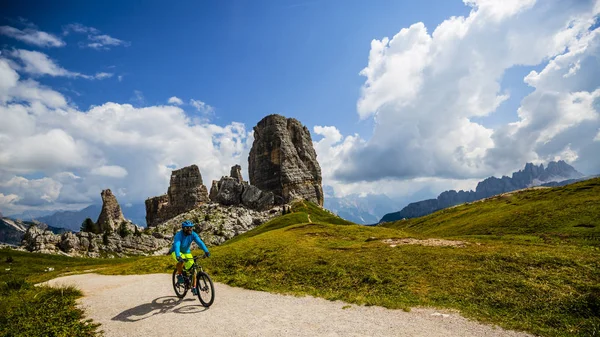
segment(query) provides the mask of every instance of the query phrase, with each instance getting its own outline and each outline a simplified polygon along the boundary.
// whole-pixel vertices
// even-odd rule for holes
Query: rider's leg
[[[183,266],[183,262],[178,262],[176,256],[175,252],[174,251],[171,255],[173,259],[178,263],[176,263],[176,267],[177,273],[178,275],[182,273]]]
[[[181,256],[185,259],[184,265],[183,265],[186,271],[190,269],[193,264],[193,255],[190,253],[184,254],[186,253],[182,253]]]

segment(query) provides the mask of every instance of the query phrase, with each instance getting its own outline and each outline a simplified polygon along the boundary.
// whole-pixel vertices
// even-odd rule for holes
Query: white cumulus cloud
[[[168,99],[168,103],[171,104],[178,105],[182,105],[183,103],[183,101],[179,98],[175,96],[173,96]]]
[[[467,17],[450,17],[430,32],[423,23],[416,23],[399,31],[395,36],[372,41],[367,66],[359,73],[366,78],[357,105],[359,119],[374,118],[376,124],[372,138],[363,144],[357,144],[342,157],[345,164],[336,169],[334,176],[339,181],[352,182],[429,177],[452,179],[466,179],[509,173],[520,168],[528,161],[541,162],[558,158],[569,160],[582,170],[600,166],[592,154],[597,148],[592,141],[598,129],[600,70],[597,64],[600,28],[594,26],[600,6],[594,1],[567,2],[555,0],[540,2],[516,1],[467,0],[466,4],[473,8]],[[521,102],[516,122],[495,128],[485,126],[477,119],[496,113],[498,107],[511,96],[500,87],[505,71],[516,66],[542,66],[541,72],[532,71],[524,80],[535,90]]]
[[[32,80],[23,80],[7,60],[0,58],[0,114],[4,117],[0,127],[0,191],[4,196],[16,195],[18,199],[5,197],[0,205],[1,210],[20,211],[27,207],[49,207],[68,209],[99,199],[99,191],[108,188],[119,192],[118,198],[121,203],[139,203],[150,197],[166,193],[172,170],[193,164],[199,165],[205,185],[229,173],[230,167],[236,164],[246,167],[248,152],[252,139],[244,124],[234,122],[224,126],[193,120],[178,106],[135,106],[110,102],[82,110],[68,104],[63,95]],[[28,178],[32,174],[44,177],[38,179]]]
[[[120,178],[126,177],[128,173],[127,170],[122,167],[115,165],[104,165],[102,166],[93,168],[91,171],[91,174],[105,176],[107,177]]]

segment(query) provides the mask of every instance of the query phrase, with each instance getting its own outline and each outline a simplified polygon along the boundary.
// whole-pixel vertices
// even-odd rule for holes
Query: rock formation
[[[209,201],[209,196],[206,188],[203,184],[202,177],[196,164],[176,170],[172,171],[169,188],[166,195],[150,198],[145,201],[146,205],[146,222],[149,227],[154,226],[187,211],[194,209],[200,205]]]
[[[241,234],[281,214],[281,209],[277,207],[262,211],[253,210],[241,205],[237,206],[225,206],[214,203],[206,203],[192,210],[176,216],[157,226],[143,230],[139,227],[131,229],[127,226],[125,231],[117,230],[117,232],[97,234],[86,232],[56,234],[37,226],[29,226],[20,245],[28,251],[55,254],[65,254],[71,256],[101,257],[114,256],[119,257],[133,255],[162,255],[167,252],[171,245],[173,234],[180,230],[182,221],[191,219],[196,225],[196,231],[207,245],[218,245],[237,235]],[[263,192],[253,186],[253,191]]]
[[[286,203],[296,199],[305,199],[322,206],[324,199],[322,185],[321,170],[316,155],[309,130],[296,119],[288,118],[278,115],[269,115],[262,119],[254,128],[254,141],[249,156],[249,183],[266,192],[273,192],[276,197],[277,204],[282,201]]]
[[[181,223],[185,220],[190,220],[196,224],[195,230],[207,245],[211,246],[215,245],[219,245],[236,236],[246,232],[264,223],[277,216],[281,215],[281,208],[278,206],[262,211],[251,209],[241,205],[237,206],[226,206],[215,203],[204,204],[187,213],[181,214],[157,226],[150,229],[151,235],[160,235],[170,236],[181,229]]]
[[[111,231],[115,231],[122,223],[126,221],[119,205],[116,198],[109,188],[101,192],[101,196],[103,203],[101,211],[96,223],[97,228],[97,232]]]
[[[274,204],[274,196],[272,192],[263,192],[257,187],[249,184],[242,180],[240,165],[236,165],[231,168],[231,177],[224,176],[218,181],[213,181],[210,197],[212,201],[227,206],[235,206],[242,205],[250,209],[261,211],[271,208]]]
[[[100,257],[105,256],[115,256],[119,257],[131,255],[163,255],[167,250],[171,243],[171,237],[163,235],[158,233],[154,235],[142,234],[140,227],[136,232],[117,233],[119,232],[98,234],[86,232],[55,234],[50,231],[42,229],[36,226],[31,226],[24,235],[22,245],[27,251],[54,254],[65,254],[71,256]]]
[[[528,162],[522,170],[513,173],[512,177],[504,176],[502,178],[490,177],[478,183],[475,191],[457,191],[452,190],[443,192],[435,199],[430,199],[417,202],[411,203],[398,212],[390,213],[385,215],[379,222],[385,222],[399,220],[405,218],[413,218],[427,215],[441,209],[490,197],[495,195],[535,186],[557,186],[558,182],[585,177],[565,162],[561,160],[557,162],[550,162],[545,169],[542,163],[538,166]]]
[[[241,170],[241,166],[239,165],[235,165],[231,167],[230,177],[231,177],[235,179],[240,183],[242,183],[244,182],[242,176]]]

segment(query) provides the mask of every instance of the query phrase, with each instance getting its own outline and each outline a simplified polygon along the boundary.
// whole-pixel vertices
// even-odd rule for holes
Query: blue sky
[[[98,200],[101,189],[111,188],[122,202],[138,202],[166,191],[171,169],[198,163],[207,184],[229,172],[229,166],[240,163],[247,173],[247,156],[252,143],[252,127],[267,114],[277,113],[297,118],[311,131],[326,185],[331,186],[336,196],[358,193],[384,194],[405,200],[428,191],[432,197],[447,189],[473,189],[482,178],[510,174],[530,162],[538,164],[563,159],[587,175],[600,172],[600,27],[600,0],[527,0],[510,2],[501,0],[387,1],[323,1],[183,1],[167,3],[155,1],[65,1],[59,2],[3,1],[0,22],[0,128],[0,210],[6,213],[34,209],[76,209]]]
[[[83,37],[79,33],[63,37],[66,47],[46,50],[48,55],[70,70],[85,73],[104,71],[123,76],[122,83],[115,77],[104,81],[90,82],[79,79],[45,78],[41,82],[77,91],[81,96],[64,91],[82,110],[108,101],[140,104],[132,99],[135,90],[142,92],[146,104],[164,104],[169,97],[176,96],[185,100],[199,99],[215,108],[214,120],[220,124],[238,121],[251,126],[267,114],[278,113],[297,118],[310,127],[317,125],[335,125],[344,134],[359,133],[369,138],[373,126],[370,120],[360,121],[356,112],[356,102],[364,79],[358,73],[364,68],[372,39],[394,35],[400,28],[421,20],[429,27],[434,27],[450,15],[467,15],[470,9],[459,1],[410,2],[406,1],[226,1],[155,2],[113,1],[67,1],[59,3],[18,1],[4,11],[2,24],[12,24],[5,18],[23,17],[45,31],[60,34],[67,23],[76,23],[95,28],[110,36],[132,43],[129,47],[113,48],[107,51],[79,48],[77,44]],[[13,46],[20,44],[4,38],[3,43]]]

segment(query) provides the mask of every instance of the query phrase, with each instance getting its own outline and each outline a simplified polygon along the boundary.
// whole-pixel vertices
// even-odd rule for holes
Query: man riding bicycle
[[[182,229],[176,233],[173,244],[171,249],[173,258],[177,261],[177,279],[179,283],[184,283],[182,272],[184,265],[186,270],[190,268],[193,264],[193,256],[190,249],[192,241],[196,243],[204,252],[206,257],[210,257],[210,253],[201,238],[193,231],[194,225],[191,221],[187,220],[182,223]],[[192,292],[196,295],[195,283]]]

